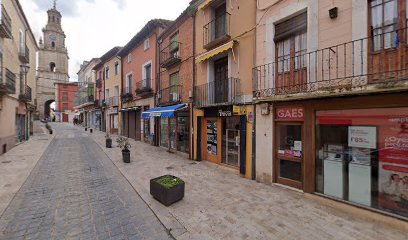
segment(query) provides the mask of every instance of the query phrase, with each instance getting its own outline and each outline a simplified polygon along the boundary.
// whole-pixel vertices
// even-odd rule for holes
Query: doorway
[[[301,123],[277,123],[276,127],[277,131],[277,137],[275,153],[275,174],[277,177],[276,182],[281,184],[300,189],[304,188],[303,187],[303,126]]]
[[[223,103],[228,102],[228,95],[229,91],[228,84],[228,57],[225,57],[218,60],[214,61],[214,81],[215,103]]]

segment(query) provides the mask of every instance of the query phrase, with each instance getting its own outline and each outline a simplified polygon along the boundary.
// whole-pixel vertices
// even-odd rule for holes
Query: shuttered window
[[[307,30],[307,12],[303,13],[275,25],[275,34],[274,41],[277,42],[284,40],[289,38],[306,32]]]

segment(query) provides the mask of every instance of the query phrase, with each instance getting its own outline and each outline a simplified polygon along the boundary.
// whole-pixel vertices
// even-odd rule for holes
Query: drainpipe
[[[193,68],[193,73],[192,90],[192,94],[191,113],[191,118],[192,126],[190,127],[191,135],[190,139],[192,140],[191,149],[191,159],[194,160],[195,151],[194,144],[194,125],[195,121],[194,116],[194,105],[195,93],[194,88],[196,80],[196,66],[195,62],[196,42],[196,34],[195,36],[196,30],[196,13],[195,11],[192,15],[193,21],[193,64],[192,62]]]

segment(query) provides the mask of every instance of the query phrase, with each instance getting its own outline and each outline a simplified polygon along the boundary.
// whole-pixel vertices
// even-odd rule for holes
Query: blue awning
[[[181,104],[177,105],[169,106],[166,107],[154,108],[147,110],[142,113],[142,118],[161,117],[172,117],[174,116],[174,112],[183,108],[187,107],[187,104]]]

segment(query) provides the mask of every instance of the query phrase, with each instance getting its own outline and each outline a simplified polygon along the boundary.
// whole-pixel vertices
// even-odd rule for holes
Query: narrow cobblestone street
[[[1,217],[0,224],[0,239],[142,239],[171,239],[167,231],[152,212],[95,142],[85,134],[66,125],[55,124],[56,136],[47,149],[27,180]]]

